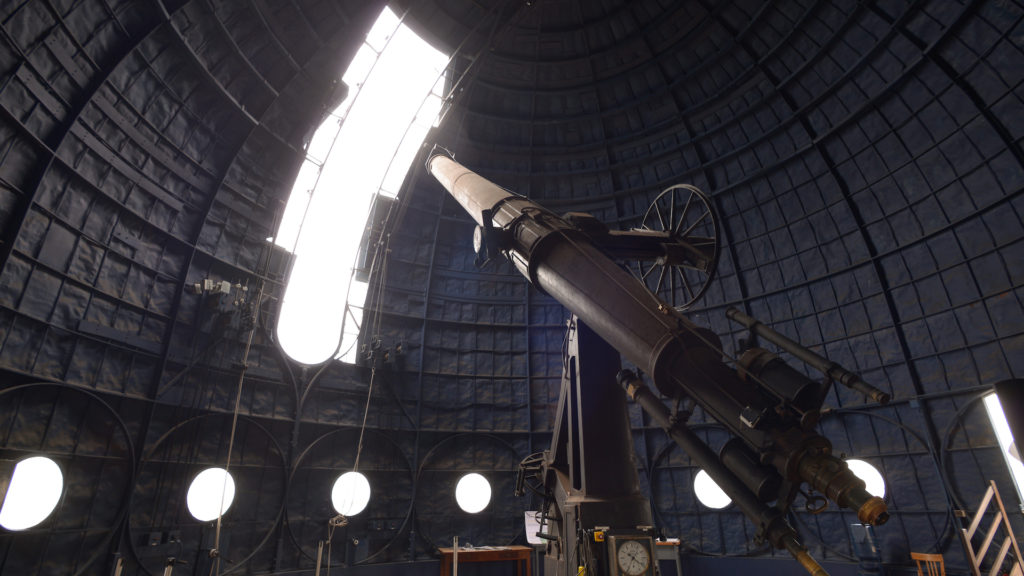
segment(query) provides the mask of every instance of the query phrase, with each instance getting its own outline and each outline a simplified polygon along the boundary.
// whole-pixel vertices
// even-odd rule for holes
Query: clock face
[[[631,576],[637,576],[645,573],[648,569],[650,562],[650,556],[647,547],[639,541],[635,540],[626,540],[620,544],[617,554],[617,563],[622,573]]]

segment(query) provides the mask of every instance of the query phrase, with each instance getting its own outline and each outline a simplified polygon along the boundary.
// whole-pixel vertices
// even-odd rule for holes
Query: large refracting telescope
[[[878,526],[889,518],[884,501],[866,492],[865,486],[832,451],[831,443],[814,430],[830,380],[846,385],[882,403],[889,397],[848,372],[735,310],[729,316],[761,337],[793,352],[800,359],[823,371],[826,382],[813,381],[766,350],[756,348],[746,351],[733,368],[726,363],[718,335],[693,323],[658,294],[665,281],[678,279],[681,293],[692,302],[707,286],[695,286],[673,268],[684,267],[704,273],[704,282],[710,281],[717,256],[717,239],[710,234],[694,235],[691,227],[659,214],[660,230],[610,231],[587,214],[556,215],[526,198],[503,189],[440,153],[426,161],[428,169],[479,225],[473,242],[481,259],[505,255],[531,283],[560,302],[576,318],[647,376],[658,392],[646,386],[643,376],[627,370],[617,374],[618,384],[706,471],[758,529],[758,537],[792,554],[811,574],[825,574],[800,543],[796,532],[785,519],[785,512],[804,485],[833,502],[854,512],[862,523]],[[678,408],[695,404],[730,431],[734,438],[717,455],[686,426],[688,411]],[[617,263],[614,258],[645,259],[653,263],[636,276]],[[633,467],[631,462],[611,462],[608,455],[597,451],[581,454],[605,467]],[[688,198],[682,211],[684,218],[694,200],[707,200],[702,194]],[[549,491],[558,489],[551,475],[545,482]],[[546,466],[557,467],[554,456],[547,456]],[[616,574],[613,558],[610,573]]]

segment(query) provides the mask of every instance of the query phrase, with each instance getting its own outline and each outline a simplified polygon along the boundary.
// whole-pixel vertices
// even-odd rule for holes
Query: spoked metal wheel
[[[719,236],[720,224],[710,198],[697,187],[687,184],[677,184],[663,191],[652,203],[644,217],[641,229],[657,233],[667,233],[668,239],[665,245],[665,254],[654,260],[639,260],[634,271],[652,293],[679,310],[685,310],[704,295],[714,277],[719,257]]]

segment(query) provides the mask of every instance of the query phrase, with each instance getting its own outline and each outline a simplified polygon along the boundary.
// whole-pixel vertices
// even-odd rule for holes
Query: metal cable
[[[353,471],[358,471],[359,462],[363,445],[364,436],[368,415],[375,377],[376,372],[376,368],[371,365],[371,373],[362,423],[358,442],[356,455],[353,467]]]
[[[271,265],[272,256],[271,251],[266,251],[267,256],[263,264],[256,296],[252,308],[251,323],[242,356],[235,401],[232,414],[232,420],[225,466],[225,478],[222,484],[220,501],[217,514],[212,554],[216,552],[215,561],[211,566],[211,573],[220,574],[220,540],[226,488],[226,481],[229,475],[231,461],[237,429],[244,380],[248,365],[248,359],[253,343],[256,330],[259,324],[259,315],[262,305],[266,284],[265,277]],[[281,217],[281,209],[275,213],[275,229]]]
[[[254,338],[260,308],[259,304],[262,300],[265,284],[261,279],[256,298],[257,305],[253,306],[252,323],[243,353],[236,394],[232,417],[232,421],[225,467],[225,481],[222,485],[220,503],[217,515],[214,542],[214,548],[217,552],[215,563],[216,574],[220,574],[220,558],[219,549],[226,488],[226,482],[229,472],[236,434],[245,373],[247,369],[247,362]]]

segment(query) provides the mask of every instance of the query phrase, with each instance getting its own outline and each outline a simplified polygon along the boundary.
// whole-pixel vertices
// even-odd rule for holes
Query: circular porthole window
[[[704,470],[700,470],[697,474],[694,480],[694,489],[696,497],[701,503],[709,508],[716,509],[721,509],[726,507],[732,502],[730,497],[724,492]]]
[[[880,498],[884,498],[885,494],[885,485],[884,480],[880,472],[872,465],[865,461],[857,459],[850,459],[845,461],[850,470],[859,478],[865,482],[867,492]]]
[[[365,509],[369,501],[371,492],[369,482],[363,474],[355,471],[343,473],[334,483],[331,496],[334,509],[340,514],[347,516],[357,515]]]
[[[63,477],[59,466],[51,459],[44,457],[30,457],[19,462],[15,465],[3,504],[0,508],[0,526],[11,531],[25,530],[37,525],[49,516],[59,502],[63,489]]]
[[[491,487],[486,478],[477,473],[471,473],[465,475],[458,481],[455,494],[457,503],[464,512],[471,513],[477,513],[485,509],[489,503],[491,495]]]
[[[190,485],[187,494],[187,506],[193,517],[202,522],[211,521],[222,515],[229,509],[235,494],[235,484],[230,474],[224,468],[208,468],[197,475]]]

